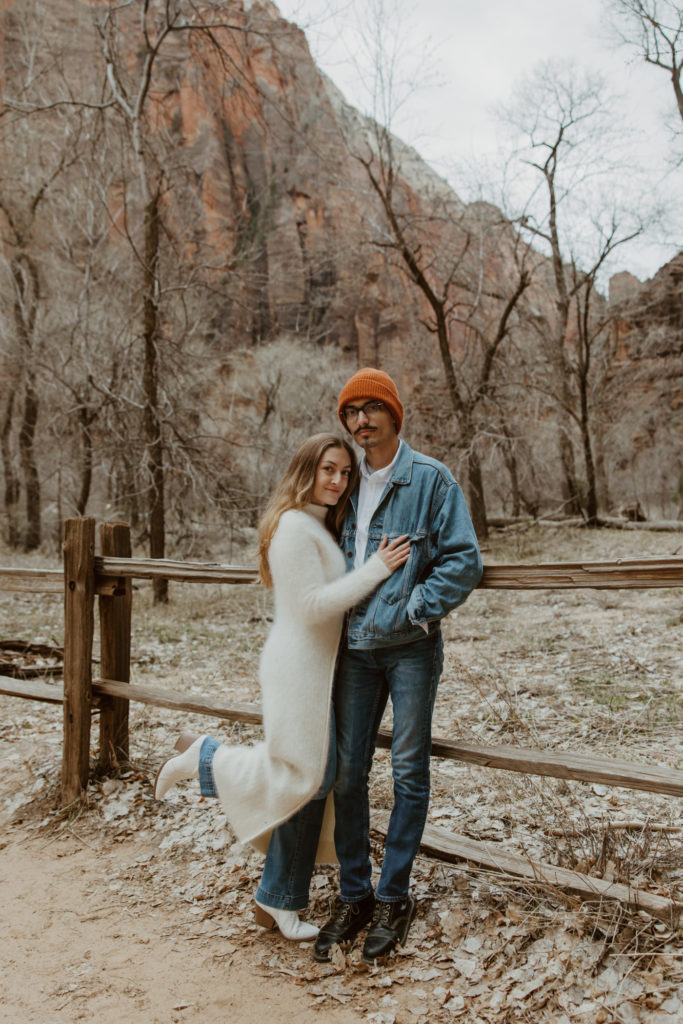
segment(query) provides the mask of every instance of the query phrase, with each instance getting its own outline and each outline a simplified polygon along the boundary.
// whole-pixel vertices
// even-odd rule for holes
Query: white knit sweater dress
[[[328,752],[333,675],[345,612],[370,592],[391,573],[376,553],[361,567],[346,574],[344,557],[324,523],[326,508],[311,504],[302,510],[287,510],[282,516],[269,548],[269,563],[273,581],[275,605],[274,625],[263,648],[260,663],[264,740],[249,748],[221,745],[215,752],[212,765],[215,786],[230,825],[238,838],[265,852],[272,829],[289,818],[312,798],[322,783]],[[331,860],[329,815],[323,828],[325,839],[318,852],[318,859]]]

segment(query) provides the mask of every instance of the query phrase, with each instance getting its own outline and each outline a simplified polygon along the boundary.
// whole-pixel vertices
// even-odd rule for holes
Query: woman
[[[360,568],[345,574],[345,560],[338,546],[339,529],[359,470],[350,443],[331,434],[316,434],[300,446],[272,498],[259,526],[259,570],[264,585],[274,588],[275,622],[263,648],[260,663],[264,740],[250,748],[223,745],[206,736],[182,735],[175,745],[180,752],[162,764],[155,782],[155,796],[159,799],[180,780],[199,777],[202,795],[218,796],[237,838],[267,852],[263,874],[256,896],[256,921],[269,928],[276,923],[285,936],[296,940],[315,938],[318,929],[299,920],[297,911],[305,907],[327,800],[334,782],[335,766],[331,701],[334,668],[345,613],[408,559],[410,546],[405,536],[386,543]]]

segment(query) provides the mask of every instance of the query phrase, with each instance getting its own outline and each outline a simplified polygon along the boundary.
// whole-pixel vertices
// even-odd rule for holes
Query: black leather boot
[[[396,902],[377,901],[375,907],[371,926],[366,937],[363,952],[363,960],[368,963],[372,963],[376,960],[385,957],[398,945],[404,945],[411,924],[416,912],[416,902],[413,896],[408,895],[402,901]]]
[[[350,903],[340,901],[334,914],[330,919],[321,929],[315,942],[313,954],[314,958],[317,962],[329,962],[329,949],[335,944],[349,943],[365,926],[372,919],[375,902],[374,893],[359,901]]]

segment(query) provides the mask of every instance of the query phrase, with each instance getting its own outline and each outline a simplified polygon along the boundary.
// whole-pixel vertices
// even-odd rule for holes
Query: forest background
[[[643,283],[627,272],[605,277],[615,252],[643,236],[671,230],[671,208],[619,156],[625,128],[613,113],[604,79],[575,65],[541,62],[514,91],[501,114],[507,148],[500,169],[481,175],[478,199],[466,202],[392,131],[399,60],[385,4],[373,2],[365,40],[376,102],[373,118],[352,109],[312,60],[303,31],[283,19],[274,4],[223,0],[16,0],[1,9],[2,103],[0,110],[0,445],[4,486],[0,523],[6,544],[25,551],[58,545],[63,517],[86,514],[128,521],[151,556],[228,557],[242,553],[269,493],[297,441],[317,429],[334,428],[337,388],[358,365],[377,364],[396,377],[408,410],[404,432],[409,442],[444,460],[463,482],[479,537],[498,519],[563,515],[597,526],[617,510],[665,520],[683,517],[683,252]],[[676,163],[683,110],[683,11],[671,0],[617,0],[609,5],[627,54],[643,59],[672,83],[671,163]]]

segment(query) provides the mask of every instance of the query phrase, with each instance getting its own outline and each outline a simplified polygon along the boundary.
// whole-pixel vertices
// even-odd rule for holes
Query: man
[[[409,891],[410,874],[423,832],[429,801],[432,712],[444,656],[439,620],[465,600],[482,575],[482,562],[463,492],[445,465],[414,451],[399,438],[404,412],[394,380],[379,369],[363,368],[350,379],[339,394],[338,412],[343,425],[363,451],[359,485],[351,497],[340,540],[349,567],[363,563],[378,547],[384,534],[390,539],[408,534],[412,551],[404,568],[396,572],[350,612],[338,662],[334,701],[337,738],[337,775],[335,785],[335,844],[340,864],[340,899],[337,911],[321,930],[314,946],[315,960],[327,961],[332,944],[349,942],[369,923],[363,951],[364,961],[373,962],[405,942],[417,906]],[[393,710],[392,766],[394,802],[387,832],[384,859],[375,893],[371,881],[368,780],[381,717],[390,696]]]

